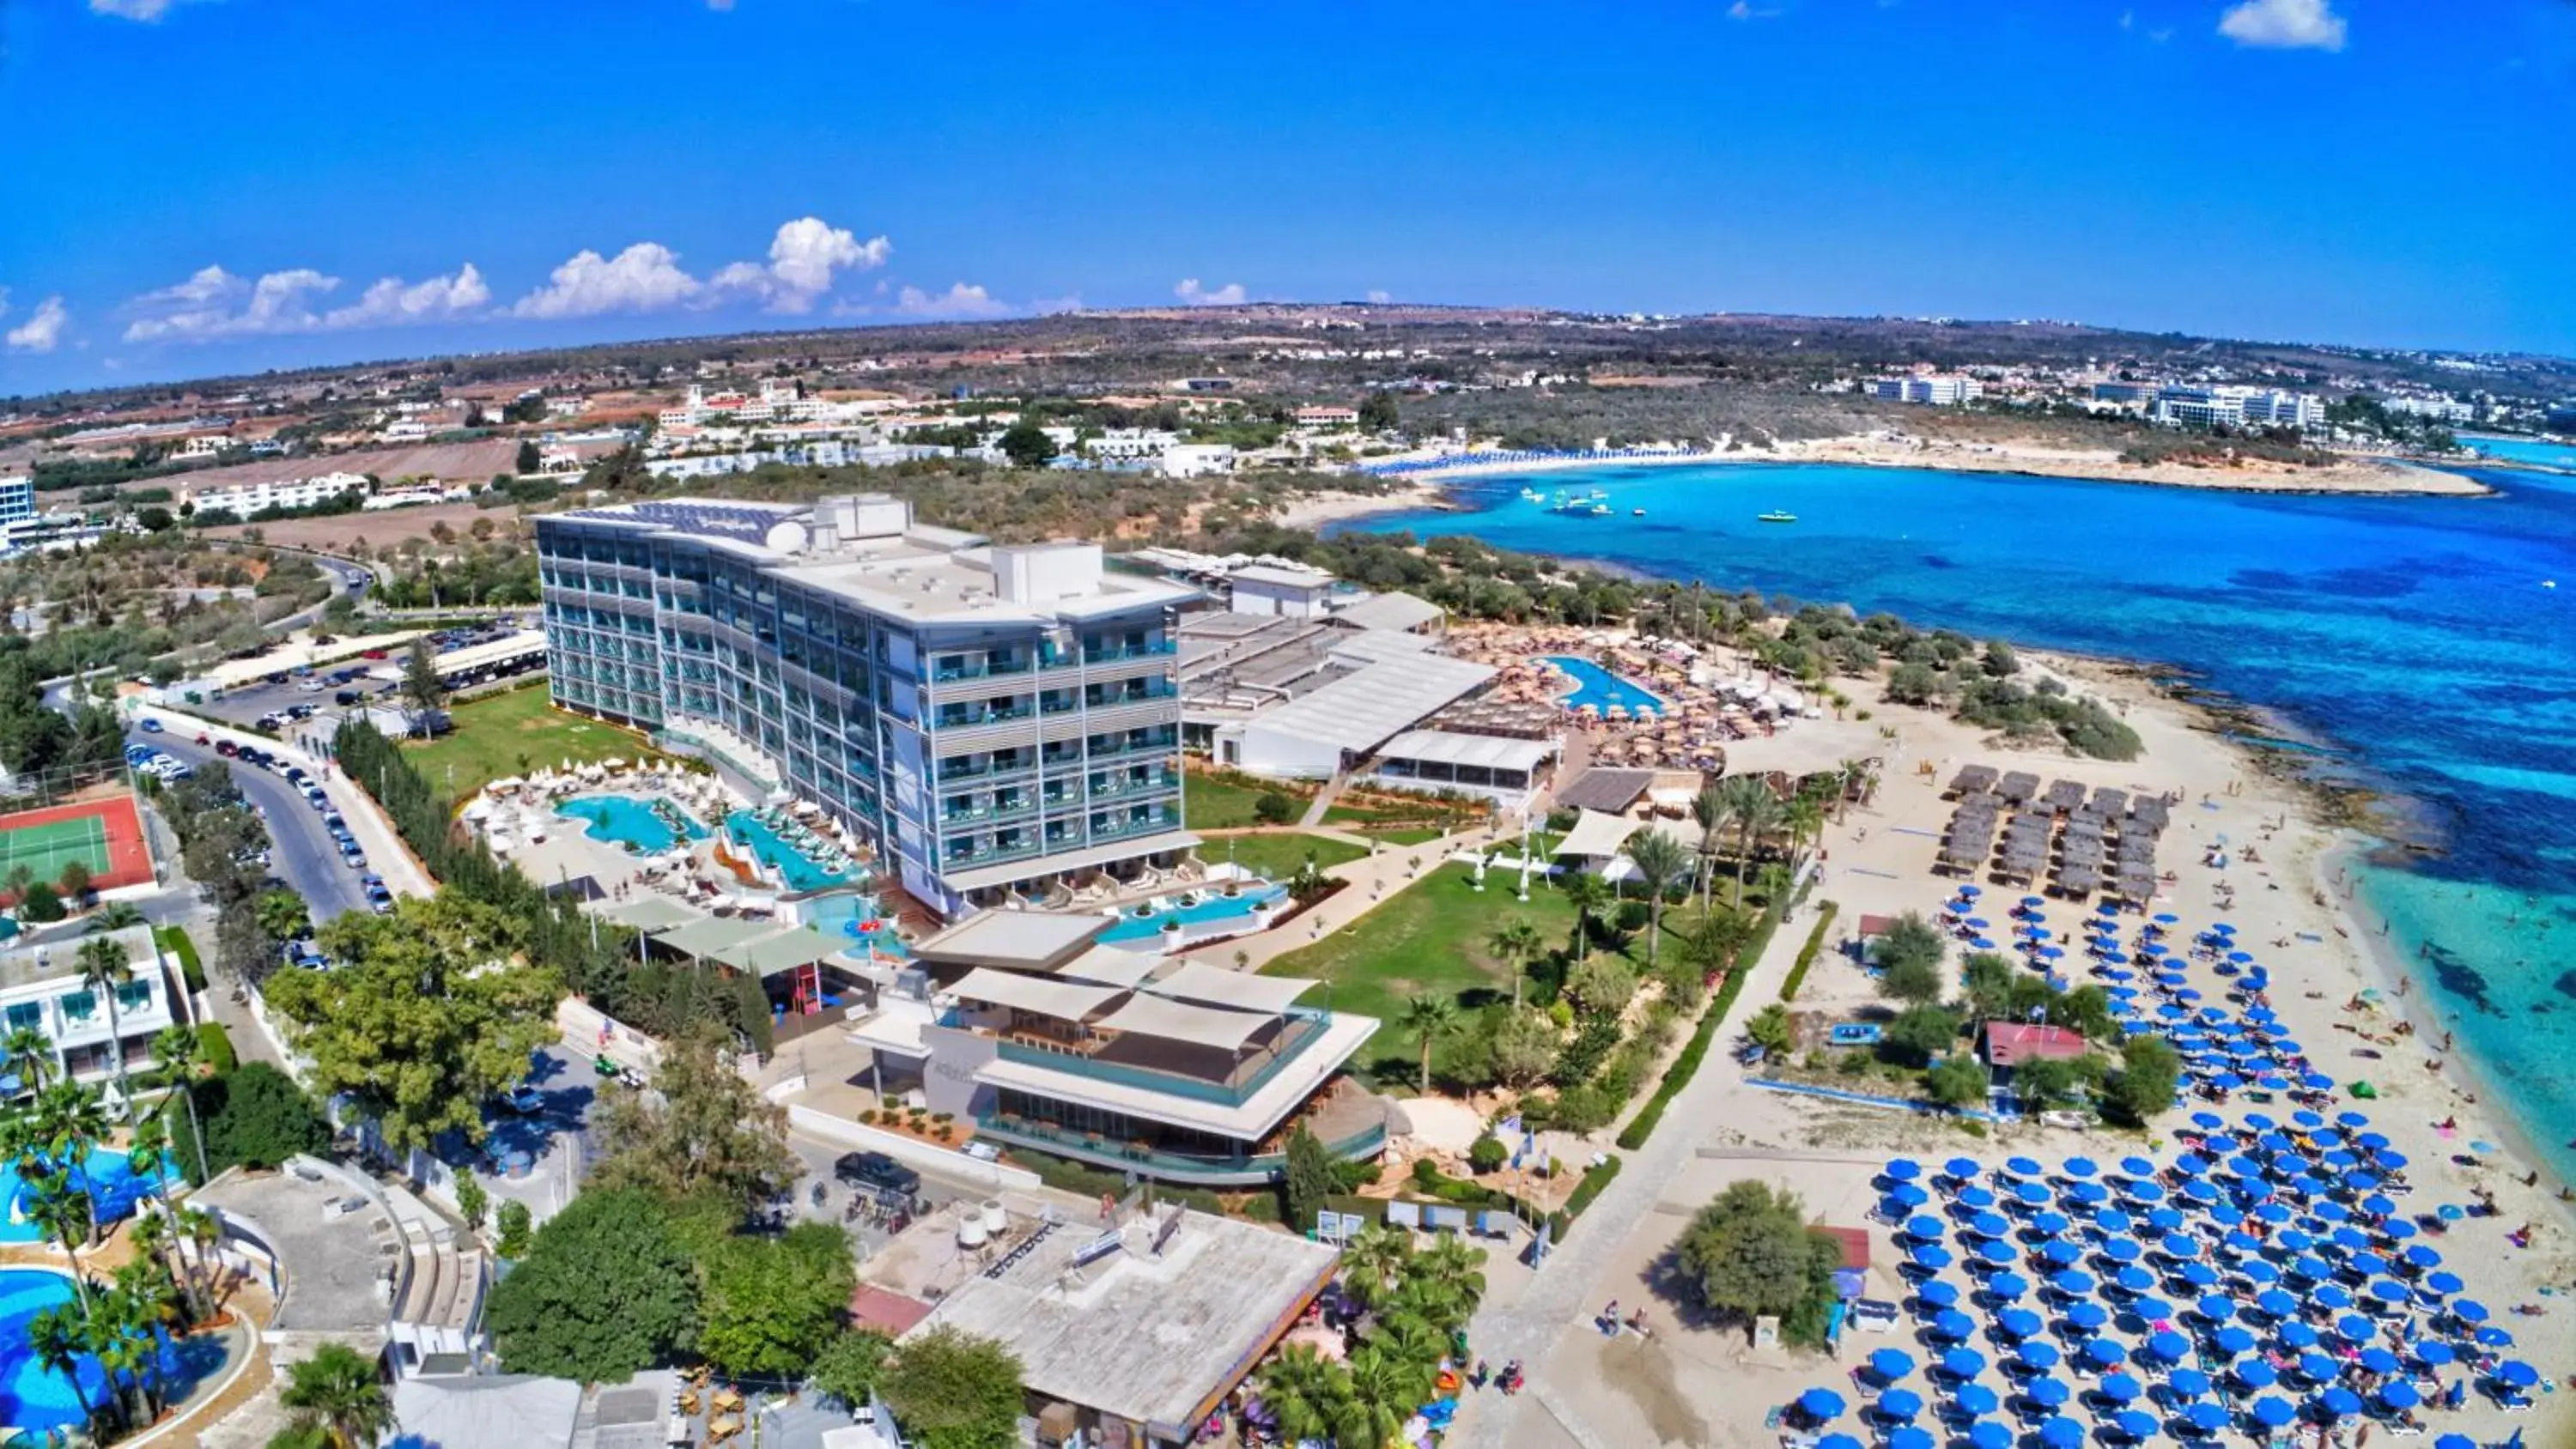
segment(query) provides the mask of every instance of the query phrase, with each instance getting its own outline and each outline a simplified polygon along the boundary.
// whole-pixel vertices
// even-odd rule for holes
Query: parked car
[[[227,739],[218,741],[212,746],[220,756],[230,758],[236,756],[241,748],[233,741]]]
[[[334,694],[334,703],[339,706],[346,707],[358,704],[363,698],[362,692],[354,689],[341,689]]]
[[[165,728],[159,720],[152,718],[145,718],[139,722],[139,729],[145,733],[160,733]]]
[[[880,1152],[853,1152],[836,1159],[834,1170],[836,1179],[845,1185],[910,1196],[918,1192],[921,1179],[918,1173]]]

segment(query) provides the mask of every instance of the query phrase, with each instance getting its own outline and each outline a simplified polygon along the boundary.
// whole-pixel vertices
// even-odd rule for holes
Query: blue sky
[[[10,137],[0,211],[0,394],[307,363],[729,330],[1232,298],[1417,300],[1613,309],[2048,317],[2208,334],[2576,353],[2576,162],[2576,4],[2566,0],[1721,0],[1610,6],[1020,3],[1016,0],[519,0],[0,0],[0,135]]]

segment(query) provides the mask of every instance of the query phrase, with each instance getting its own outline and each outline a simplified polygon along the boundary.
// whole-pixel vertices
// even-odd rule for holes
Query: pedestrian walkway
[[[1527,1291],[1507,1306],[1490,1301],[1471,1323],[1469,1335],[1479,1354],[1491,1363],[1522,1362],[1525,1375],[1536,1376],[1563,1332],[1581,1323],[1605,1296],[1600,1284],[1625,1242],[1701,1149],[1693,1124],[1723,1121],[1721,1106],[1730,1094],[1744,1090],[1742,1070],[1729,1053],[1712,1052],[1666,1112],[1660,1129],[1643,1148],[1626,1155],[1619,1173],[1532,1278]],[[1572,1443],[1588,1446],[1607,1442],[1580,1422],[1569,1404],[1536,1384],[1537,1395],[1475,1395],[1462,1404],[1458,1422],[1463,1434],[1459,1442],[1482,1447],[1509,1444],[1524,1401],[1538,1396]],[[1777,992],[1806,936],[1799,922],[1787,922],[1774,932],[1738,999],[1740,1010]]]
[[[1483,849],[1491,844],[1491,830],[1483,826],[1413,845],[1397,845],[1350,835],[1351,842],[1371,847],[1372,854],[1326,868],[1323,874],[1346,883],[1345,888],[1277,927],[1253,935],[1221,939],[1181,953],[1182,957],[1232,969],[1239,953],[1245,960],[1242,969],[1257,970],[1268,962],[1309,946],[1333,932],[1346,929],[1374,908],[1437,872],[1453,854],[1466,849]],[[1340,839],[1344,833],[1328,830],[1320,832]]]

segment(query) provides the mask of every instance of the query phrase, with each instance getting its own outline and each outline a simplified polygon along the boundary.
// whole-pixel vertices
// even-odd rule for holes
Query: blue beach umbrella
[[[2490,1316],[2488,1309],[2481,1301],[2470,1299],[2460,1299],[2452,1305],[2452,1315],[2464,1323],[2477,1324],[2487,1321]]]
[[[1998,1239],[1988,1238],[1978,1242],[1974,1250],[1975,1256],[1984,1262],[1999,1266],[2008,1265],[2015,1260],[2016,1255],[2009,1244]]]
[[[2524,1389],[2534,1386],[2538,1381],[2537,1370],[2530,1364],[2520,1360],[2506,1360],[2499,1364],[2492,1374],[2495,1380],[2509,1388]]]
[[[2005,1310],[1996,1317],[1996,1327],[2007,1336],[2016,1340],[2029,1338],[2043,1330],[2044,1322],[2037,1314],[2025,1309],[2014,1308]],[[2054,1349],[2048,1350],[2053,1357]],[[2042,1368],[2048,1365],[2035,1365]]]
[[[1955,1157],[1944,1163],[1944,1174],[1954,1182],[1966,1182],[1973,1179],[1980,1171],[1980,1166],[1975,1160],[1964,1157]]]
[[[2244,1359],[2231,1365],[2228,1371],[2237,1382],[2249,1389],[2258,1389],[2273,1386],[2278,1380],[2278,1373],[2269,1363],[2259,1358]]]
[[[1882,1201],[1882,1207],[1890,1217],[1900,1217],[1923,1205],[1929,1201],[1928,1195],[1921,1189],[1910,1184],[1898,1184],[1887,1192]]]
[[[1841,1433],[1827,1434],[1817,1441],[1814,1449],[1863,1449],[1861,1442],[1852,1435]]]
[[[2184,1282],[2195,1288],[2207,1288],[2219,1282],[2219,1276],[2215,1269],[2204,1263],[2192,1262],[2181,1265],[2177,1276]]]
[[[2142,1255],[2142,1249],[2136,1241],[2122,1237],[2108,1240],[2102,1244],[2100,1251],[2105,1258],[2117,1264],[2135,1263]]]
[[[1885,1442],[1886,1449],[1936,1449],[1936,1442],[1930,1431],[1908,1424],[1890,1431]]]
[[[2231,1358],[2246,1353],[2255,1347],[2256,1340],[2252,1334],[2240,1326],[2232,1324],[2220,1328],[2211,1334],[2207,1341],[2213,1351]]]
[[[2151,1414],[2135,1409],[2123,1409],[2112,1415],[2111,1422],[2116,1434],[2133,1441],[2142,1441],[2154,1435],[2158,1430],[2158,1422]]]
[[[2148,1336],[2141,1348],[2141,1354],[2169,1365],[2179,1363],[2190,1351],[2190,1341],[2177,1332],[2159,1331]]]
[[[2513,1346],[2515,1341],[2511,1333],[2499,1327],[2488,1325],[2479,1327],[2474,1331],[2473,1340],[2478,1346],[2499,1349]]]
[[[2323,1353],[2310,1351],[2300,1354],[2297,1365],[2300,1376],[2314,1383],[2325,1383],[2333,1381],[2339,1373],[2339,1367],[2333,1358]]]
[[[1955,1199],[1963,1206],[1980,1211],[1992,1208],[1997,1202],[1997,1196],[1987,1188],[1972,1185],[1959,1189]]]
[[[2173,1306],[2161,1299],[2150,1297],[2139,1297],[2129,1305],[2130,1309],[2139,1320],[2147,1322],[2156,1322],[2170,1319],[2173,1315]]]
[[[2456,1433],[2447,1433],[2435,1439],[2433,1449],[2479,1449],[2477,1443],[2467,1435]]]
[[[2374,1325],[2366,1318],[2357,1314],[2347,1314],[2337,1319],[2334,1327],[2337,1335],[2353,1343],[2367,1342],[2375,1332]]]
[[[2073,1298],[2093,1293],[2097,1281],[2090,1275],[2074,1268],[2053,1275],[2050,1281],[2055,1290]]]
[[[2428,1245],[2416,1244],[2405,1249],[2402,1255],[2403,1261],[2408,1265],[2419,1270],[2435,1268],[2442,1264],[2443,1258],[2439,1251]]]
[[[1969,1426],[1965,1437],[1970,1449],[2010,1449],[2015,1439],[2011,1429],[2004,1424],[1990,1419],[1981,1419]]]
[[[1871,1374],[1882,1380],[1899,1380],[1914,1371],[1916,1361],[1903,1350],[1891,1348],[1879,1348],[1870,1354],[1867,1363]]]
[[[2277,1337],[2286,1348],[2296,1350],[2312,1348],[2320,1341],[2316,1330],[2305,1322],[2293,1319],[2280,1324],[2276,1331]]]
[[[2049,1418],[2040,1426],[2038,1437],[2045,1449],[2080,1449],[2084,1439],[2084,1430],[2076,1420],[2062,1416]]]
[[[2330,1385],[2321,1392],[2316,1401],[2317,1407],[2328,1416],[2339,1417],[2360,1412],[2364,1406],[2359,1397],[2351,1391],[2339,1385]]]
[[[2062,1355],[2054,1345],[2043,1340],[2034,1339],[2017,1345],[2014,1358],[2024,1368],[2037,1372],[2043,1372],[2054,1367],[2060,1362]]]
[[[2087,1340],[2081,1352],[2087,1363],[2098,1368],[2114,1368],[2126,1361],[2127,1351],[2119,1344],[2106,1336]]]
[[[1800,1413],[1816,1423],[1828,1422],[1845,1412],[1846,1402],[1842,1395],[1828,1388],[1810,1387],[1796,1400]]]
[[[1947,1267],[1954,1261],[1952,1255],[1946,1250],[1934,1244],[1925,1244],[1915,1247],[1909,1257],[1914,1264],[1935,1271]]]
[[[1938,1280],[1931,1280],[1920,1284],[1915,1294],[1919,1302],[1936,1310],[1954,1306],[1958,1300],[1960,1290],[1953,1284]]]
[[[2209,1375],[2197,1369],[2185,1367],[2173,1369],[2166,1381],[2166,1387],[2173,1394],[2186,1399],[2195,1399],[2210,1393],[2212,1386]]]
[[[2201,1318],[2216,1323],[2226,1323],[2234,1318],[2235,1308],[2233,1301],[2223,1295],[2211,1294],[2200,1298],[2194,1307]]]
[[[2297,1300],[2287,1292],[2277,1288],[2271,1288],[2258,1293],[2255,1299],[2255,1306],[2266,1316],[2276,1319],[2285,1319],[2295,1314],[2298,1310]]]
[[[2199,1257],[2201,1246],[2198,1241],[2186,1235],[2175,1233],[2164,1236],[2157,1244],[2158,1250],[2167,1257],[2179,1260],[2191,1260]]]
[[[1953,1403],[1961,1413],[1973,1417],[1993,1413],[1999,1406],[1999,1399],[1994,1390],[1982,1384],[1973,1382],[1960,1385],[1954,1395]]]
[[[2437,1340],[2428,1340],[2413,1347],[2412,1351],[2417,1359],[2429,1369],[2452,1362],[2456,1356],[2454,1349],[2447,1343]]]
[[[2228,1420],[2227,1412],[2217,1405],[2208,1403],[2194,1403],[2183,1409],[2182,1418],[2198,1434],[2213,1434],[2226,1427]]]
[[[2372,1345],[2359,1352],[2354,1361],[2364,1372],[2375,1375],[2396,1373],[2402,1366],[2396,1355],[2385,1348],[2377,1345]]]
[[[2089,1207],[2108,1201],[2110,1196],[2109,1190],[2097,1182],[2089,1181],[2078,1181],[2068,1185],[2062,1194],[2066,1200],[2077,1205]]]
[[[1922,1171],[1920,1164],[1911,1159],[1899,1158],[1889,1161],[1883,1170],[1886,1177],[1899,1182],[1909,1182],[1918,1178]]]
[[[2108,1312],[2099,1304],[2089,1301],[2082,1301],[2072,1305],[2064,1316],[2064,1321],[2081,1332],[2090,1333],[2100,1330],[2109,1320]]]
[[[2024,1396],[2043,1409],[2051,1409],[2064,1404],[2070,1398],[2070,1391],[2065,1383],[2052,1377],[2038,1377],[2029,1381],[2024,1388]]]
[[[2044,1261],[2062,1267],[2072,1265],[2080,1260],[2083,1252],[2079,1244],[2064,1238],[2055,1238],[2043,1244],[2037,1255]]]
[[[1953,1341],[1963,1341],[1972,1336],[1975,1330],[1975,1323],[1967,1314],[1954,1309],[1941,1311],[1932,1322],[1931,1331],[1936,1338]]]
[[[2044,1170],[2037,1161],[2026,1156],[2013,1156],[2005,1162],[2002,1169],[2005,1174],[2015,1177],[2028,1178],[2041,1176]]]
[[[1940,1362],[1942,1372],[1954,1378],[1965,1380],[1974,1379],[1984,1371],[1987,1361],[1984,1355],[1972,1349],[1964,1347],[1956,1347],[1944,1352]]]
[[[2152,1273],[2140,1266],[2133,1265],[2122,1267],[2110,1281],[2122,1291],[2133,1295],[2145,1293],[2154,1286],[2155,1279]]]
[[[2007,1271],[1995,1275],[1987,1284],[1988,1292],[2001,1301],[2016,1301],[2028,1293],[2031,1287],[2029,1280],[2019,1273]]]
[[[2072,1225],[2067,1215],[2053,1210],[2043,1210],[2033,1214],[2029,1221],[2030,1230],[2043,1235],[2054,1235],[2066,1233]]]
[[[1907,1235],[1925,1241],[1937,1241],[1943,1234],[1944,1228],[1939,1219],[1927,1214],[1918,1214],[1908,1219],[1903,1226]]]
[[[1914,1419],[1923,1409],[1923,1401],[1920,1395],[1908,1389],[1894,1388],[1883,1393],[1876,1402],[1876,1410],[1882,1416],[1902,1421]]]
[[[2289,1401],[2273,1395],[2265,1395],[2255,1400],[2249,1407],[2249,1412],[2256,1422],[2268,1428],[2280,1428],[2289,1424],[2296,1418],[2296,1409]]]

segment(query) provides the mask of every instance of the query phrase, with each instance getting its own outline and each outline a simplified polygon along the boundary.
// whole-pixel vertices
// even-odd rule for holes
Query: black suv
[[[854,1152],[842,1156],[835,1163],[835,1178],[845,1185],[910,1196],[918,1192],[920,1175],[882,1152]]]

